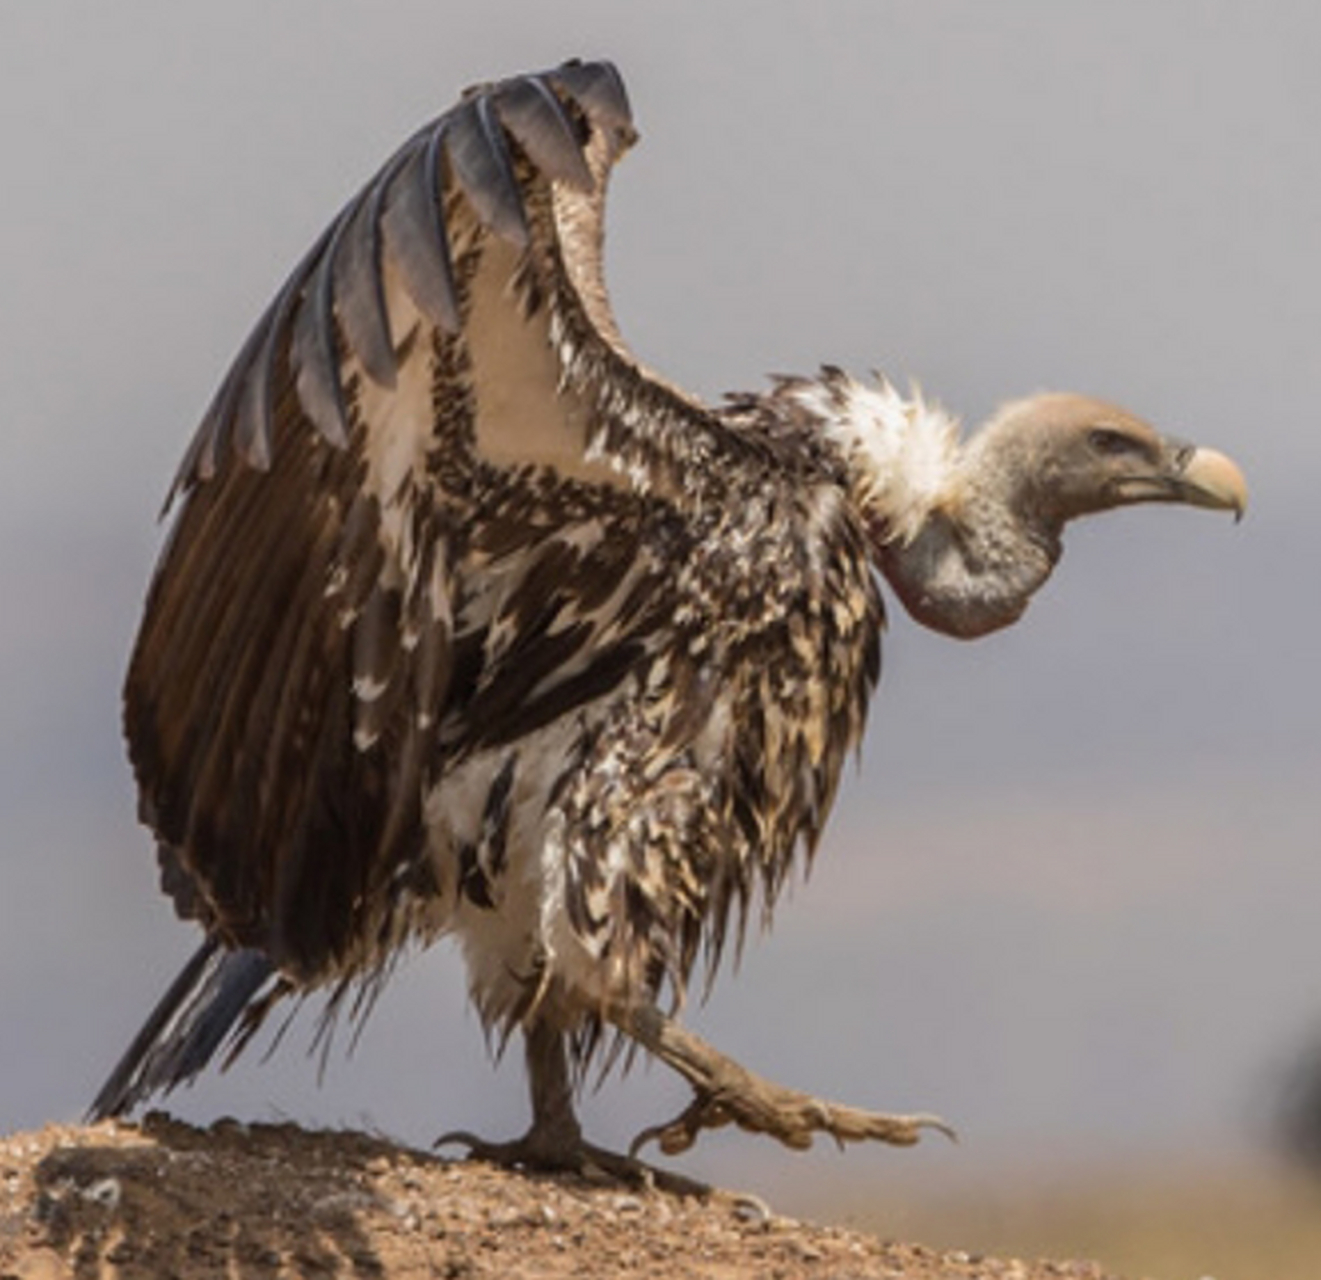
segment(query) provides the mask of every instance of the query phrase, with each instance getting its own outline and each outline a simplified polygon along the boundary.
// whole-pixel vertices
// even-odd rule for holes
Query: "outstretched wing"
[[[257,947],[297,983],[319,983],[381,963],[404,934],[423,924],[435,886],[420,827],[426,785],[463,744],[457,716],[491,734],[537,698],[544,717],[571,697],[549,671],[557,663],[581,689],[597,687],[628,660],[627,647],[602,643],[599,625],[545,625],[547,594],[577,581],[598,602],[630,581],[629,540],[612,541],[610,515],[667,492],[721,432],[704,409],[639,366],[618,338],[601,277],[602,218],[608,169],[634,138],[624,87],[609,63],[575,63],[471,90],[456,107],[415,134],[331,223],[263,314],[212,402],[170,491],[180,508],[153,582],[125,686],[125,725],[145,818],[159,838],[164,885],[178,907],[230,947]],[[550,488],[592,536],[556,541],[547,521],[508,510],[509,494]],[[512,589],[499,568],[509,544],[544,541]],[[524,628],[520,645],[500,634],[516,621]],[[516,679],[492,682],[495,659]]]

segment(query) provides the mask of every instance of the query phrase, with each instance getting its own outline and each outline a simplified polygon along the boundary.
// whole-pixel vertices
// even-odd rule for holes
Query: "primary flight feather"
[[[763,1081],[685,1030],[674,1016],[699,955],[713,968],[752,907],[769,913],[796,858],[811,858],[879,672],[883,577],[914,618],[945,634],[973,637],[1013,622],[1058,561],[1063,524],[1082,514],[1153,500],[1243,511],[1245,483],[1225,456],[1168,439],[1121,408],[1077,395],[1041,395],[1011,404],[967,441],[939,408],[830,368],[710,408],[643,367],[625,346],[609,309],[601,262],[608,173],[636,138],[623,85],[610,63],[573,63],[477,88],[406,142],[329,226],[269,305],[215,396],[173,484],[174,524],[150,589],[125,688],[125,727],[145,820],[157,838],[163,888],[206,937],[94,1101],[94,1116],[119,1114],[195,1075],[227,1041],[240,1049],[279,1001],[314,990],[369,1003],[403,945],[457,936],[483,1024],[525,1038],[534,1123],[524,1139],[499,1145],[456,1134],[478,1153],[528,1165],[633,1167],[583,1141],[573,1109],[573,1074],[615,1029],[684,1074],[696,1095],[681,1117],[646,1133],[672,1152],[728,1120],[802,1148],[816,1132],[908,1144],[936,1120],[847,1108]]]

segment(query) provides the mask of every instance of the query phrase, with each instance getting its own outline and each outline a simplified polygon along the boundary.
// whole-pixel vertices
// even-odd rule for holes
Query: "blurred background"
[[[833,1217],[951,1247],[1079,1254],[1159,1276],[1314,1276],[1321,1188],[1296,1171],[1321,1163],[1321,681],[1315,676],[1321,615],[1321,365],[1320,12],[1303,2],[1058,5],[1049,0],[661,3],[232,0],[223,6],[72,0],[0,14],[0,1045],[0,1132],[76,1117],[196,940],[161,899],[118,735],[118,686],[162,532],[154,517],[194,424],[252,322],[308,242],[395,145],[470,83],[583,55],[613,57],[624,72],[643,139],[612,187],[607,265],[621,327],[646,361],[705,397],[827,361],[919,382],[973,425],[1004,399],[1048,387],[1100,394],[1240,460],[1254,492],[1245,522],[1180,510],[1133,511],[1071,530],[1064,564],[1019,627],[968,647],[893,617],[869,737],[813,871],[692,1021],[724,1048],[776,1079],[868,1106],[940,1111],[960,1128],[960,1144],[795,1155],[737,1135],[705,1138],[684,1168],[770,1197],[779,1211]],[[493,1072],[455,954],[444,945],[404,966],[352,1057],[333,1052],[319,1084],[306,1013],[268,1064],[259,1055],[169,1100],[180,1114],[368,1126],[417,1145],[454,1126],[513,1136],[527,1121],[518,1055]],[[594,1137],[617,1144],[686,1100],[666,1071],[639,1068],[585,1100]]]

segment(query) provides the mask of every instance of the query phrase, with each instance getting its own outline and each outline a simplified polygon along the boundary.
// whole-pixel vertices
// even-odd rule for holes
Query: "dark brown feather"
[[[282,976],[253,1018],[286,992],[329,985],[331,1020],[352,983],[367,1008],[403,940],[476,925],[463,912],[496,913],[542,851],[521,845],[552,814],[563,823],[564,913],[587,952],[616,967],[631,997],[682,991],[702,946],[712,967],[759,897],[769,911],[798,855],[811,856],[875,677],[880,605],[855,517],[819,496],[839,483],[811,425],[788,418],[774,397],[745,399],[718,415],[643,368],[623,344],[607,304],[600,259],[608,171],[635,137],[619,76],[606,64],[574,64],[481,89],[413,136],[343,210],[271,303],[212,403],[175,483],[180,509],[152,585],[125,687],[125,726],[145,816],[159,837],[163,882],[179,910],[224,943],[263,954]],[[495,987],[473,992],[485,1021],[507,1025],[545,997],[584,1047],[595,1045],[598,997],[568,986],[533,940],[530,953],[506,958]]]

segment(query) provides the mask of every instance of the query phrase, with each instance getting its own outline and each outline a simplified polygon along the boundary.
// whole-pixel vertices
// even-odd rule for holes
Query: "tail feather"
[[[274,966],[263,953],[250,949],[229,950],[219,940],[208,938],[176,977],[98,1093],[87,1114],[88,1122],[125,1114],[157,1092],[166,1092],[194,1078],[209,1062],[246,1012],[256,1012],[258,1022],[271,1002],[263,1000],[256,1011],[250,1010],[259,993],[275,974]],[[240,1048],[247,1038],[243,1026],[238,1033]]]

